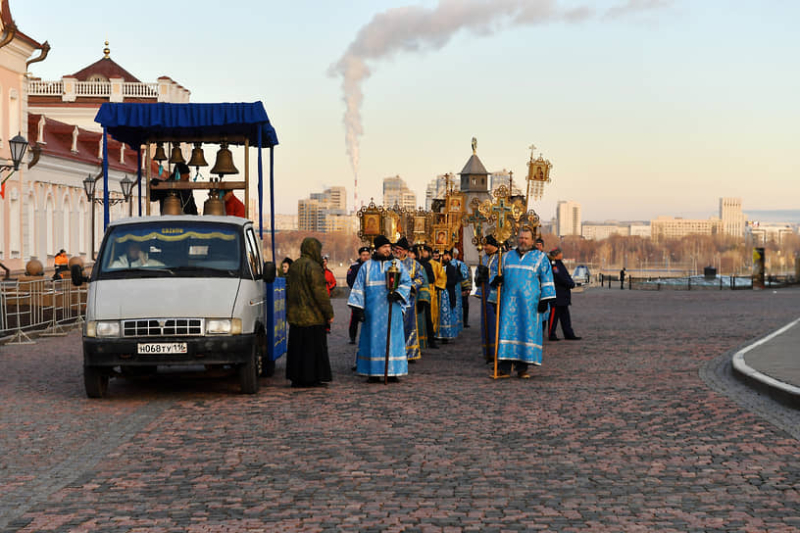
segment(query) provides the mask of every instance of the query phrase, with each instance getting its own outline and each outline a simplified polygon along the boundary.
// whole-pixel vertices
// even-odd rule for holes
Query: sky
[[[531,145],[554,165],[543,198],[532,206],[544,221],[552,218],[559,199],[580,202],[584,220],[649,220],[660,215],[704,218],[717,213],[719,197],[742,197],[744,211],[800,208],[800,148],[800,70],[798,66],[800,3],[793,0],[606,0],[586,3],[573,0],[363,0],[345,1],[201,0],[139,1],[134,4],[93,0],[77,2],[11,0],[11,13],[22,32],[53,47],[46,61],[30,66],[33,75],[55,81],[100,59],[106,38],[114,60],[145,83],[165,74],[190,90],[192,102],[263,101],[281,144],[275,149],[276,213],[295,214],[298,200],[329,186],[346,186],[351,208],[355,166],[358,170],[359,200],[381,202],[383,177],[401,175],[423,204],[425,187],[437,174],[458,173],[471,155],[471,138],[478,138],[477,153],[489,172],[508,168],[520,179],[526,174]],[[343,81],[350,81],[346,100]]]

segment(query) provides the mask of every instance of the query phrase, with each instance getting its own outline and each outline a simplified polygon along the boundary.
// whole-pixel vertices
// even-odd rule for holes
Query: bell
[[[193,167],[201,167],[209,166],[205,159],[203,150],[201,147],[203,143],[195,143],[194,146],[188,166]]]
[[[162,215],[182,215],[183,211],[181,205],[181,201],[177,194],[173,191],[164,199],[162,207]]]
[[[169,159],[169,164],[185,163],[180,146],[174,144],[172,150],[171,155]]]
[[[157,146],[156,151],[152,158],[152,160],[157,161],[164,161],[168,159],[164,150],[163,143],[158,143]]]
[[[217,154],[216,162],[210,173],[221,176],[231,174],[238,174],[239,172],[234,165],[232,156],[232,152],[228,148],[228,142],[222,142],[221,147]]]
[[[216,191],[212,190],[209,195],[208,199],[204,202],[203,211],[203,215],[213,215],[222,216],[226,214],[224,203],[218,196]]]

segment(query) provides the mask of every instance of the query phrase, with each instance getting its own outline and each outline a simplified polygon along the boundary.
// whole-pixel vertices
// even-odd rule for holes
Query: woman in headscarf
[[[287,283],[287,320],[290,326],[289,333],[286,372],[286,378],[292,381],[292,387],[320,386],[332,380],[330,364],[328,356],[326,327],[333,322],[334,314],[328,293],[322,263],[321,244],[316,238],[305,238],[301,246],[301,257],[292,263],[289,269]]]

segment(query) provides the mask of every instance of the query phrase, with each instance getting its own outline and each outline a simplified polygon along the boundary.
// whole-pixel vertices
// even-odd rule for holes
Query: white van
[[[261,243],[251,221],[233,216],[196,216],[182,215],[132,218],[112,222],[108,227],[90,278],[84,279],[79,268],[73,272],[73,283],[89,282],[85,324],[83,330],[84,378],[86,393],[91,398],[103,397],[107,393],[109,378],[156,371],[158,366],[220,366],[236,369],[242,393],[255,394],[259,387],[259,375],[271,375],[275,363],[267,356],[266,283],[275,279],[274,263],[263,263]]]

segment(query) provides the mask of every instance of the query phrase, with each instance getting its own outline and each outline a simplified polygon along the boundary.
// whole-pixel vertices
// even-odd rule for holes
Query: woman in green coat
[[[290,265],[287,280],[287,320],[290,326],[289,331],[286,378],[292,381],[292,387],[303,387],[320,386],[332,380],[330,365],[328,356],[326,327],[333,322],[334,313],[326,287],[325,277],[322,264],[321,244],[316,238],[305,238],[301,246],[301,257]]]

